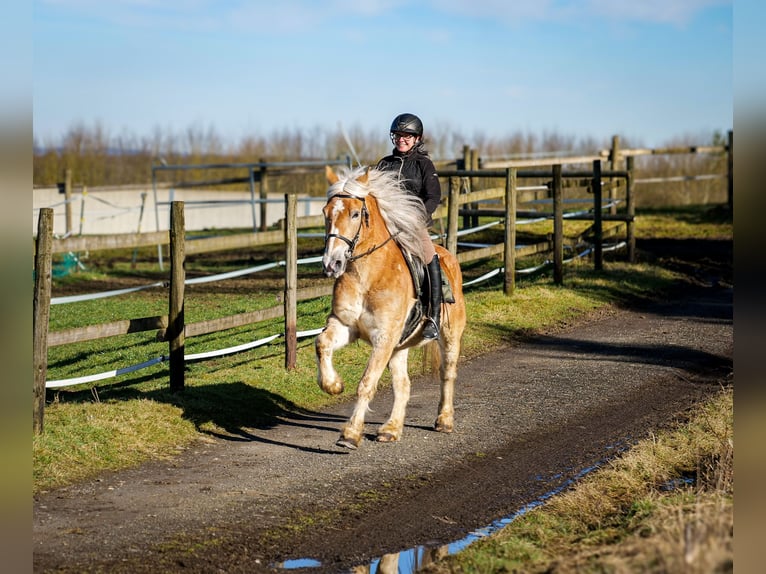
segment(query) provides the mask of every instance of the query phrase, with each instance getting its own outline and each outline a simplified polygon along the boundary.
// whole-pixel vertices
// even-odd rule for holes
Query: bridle
[[[355,199],[362,202],[362,212],[361,210],[362,219],[356,232],[352,240],[340,234],[332,233],[325,234],[325,250],[327,247],[327,242],[333,237],[341,240],[347,244],[348,248],[346,252],[347,261],[352,262],[368,255],[379,249],[395,237],[389,232],[388,238],[381,244],[375,245],[363,253],[355,255],[353,253],[360,238],[361,231],[363,226],[369,227],[369,211],[366,205],[366,198],[346,193],[334,195],[330,198]]]

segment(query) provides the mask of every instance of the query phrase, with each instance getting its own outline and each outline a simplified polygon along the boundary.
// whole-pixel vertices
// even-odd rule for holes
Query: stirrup
[[[433,319],[427,316],[425,325],[423,328],[422,335],[423,339],[434,340],[439,338],[439,327]]]

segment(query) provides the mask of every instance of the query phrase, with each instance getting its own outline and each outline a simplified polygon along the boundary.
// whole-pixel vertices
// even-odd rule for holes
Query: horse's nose
[[[323,261],[323,270],[324,274],[328,277],[337,277],[342,266],[342,262],[337,258],[333,258],[325,261]]]

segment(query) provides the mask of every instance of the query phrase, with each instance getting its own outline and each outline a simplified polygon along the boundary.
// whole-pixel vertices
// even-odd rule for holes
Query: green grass
[[[680,239],[694,238],[701,239],[726,239],[732,237],[732,220],[727,208],[723,206],[713,206],[705,207],[693,206],[661,209],[644,209],[637,213],[636,222],[636,236],[644,236],[659,239],[665,238]]]
[[[284,368],[284,344],[279,341],[241,353],[187,363],[184,393],[171,393],[168,387],[168,366],[166,362],[93,384],[48,390],[43,433],[33,437],[33,490],[37,492],[94,476],[103,471],[127,467],[149,459],[169,456],[197,440],[221,433],[236,434],[250,427],[267,427],[280,412],[302,409],[314,410],[352,396],[367,359],[369,348],[361,342],[337,351],[334,363],[348,385],[342,398],[329,397],[317,386],[313,339],[299,340],[296,369],[288,371]],[[463,339],[463,357],[475,357],[533,332],[565,326],[599,308],[661,295],[679,280],[679,276],[661,267],[608,260],[602,272],[595,272],[587,261],[578,260],[565,267],[564,286],[553,285],[550,270],[519,279],[513,297],[503,296],[500,277],[465,290],[469,323]],[[167,343],[157,342],[153,331],[49,348],[47,380],[55,380],[93,374],[122,368],[167,354]],[[123,296],[51,307],[50,331],[122,319],[167,314],[164,290],[158,289]],[[187,323],[275,306],[275,291],[231,290],[215,291],[189,288],[185,314]],[[186,339],[186,355],[230,347],[284,331],[282,318],[235,329]],[[298,330],[321,328],[330,310],[330,297],[299,303]],[[727,234],[725,222],[697,221],[693,226],[695,234]],[[467,265],[464,274],[476,276],[503,263],[497,260]],[[70,285],[79,279],[86,285],[102,272],[97,267],[88,274],[65,279]],[[416,350],[411,355],[411,372],[416,375],[423,355]],[[679,225],[680,232],[691,233],[687,226]],[[191,265],[210,265],[203,259]],[[241,259],[230,264],[241,269]],[[385,385],[390,381],[385,374],[380,384]],[[673,214],[660,220],[679,218]]]

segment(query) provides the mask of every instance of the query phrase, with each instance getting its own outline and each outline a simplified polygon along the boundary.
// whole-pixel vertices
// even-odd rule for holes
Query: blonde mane
[[[421,263],[426,263],[421,239],[420,230],[427,225],[427,217],[422,201],[414,195],[408,192],[400,182],[396,172],[369,168],[366,184],[356,180],[363,177],[368,167],[359,167],[354,169],[340,167],[337,172],[339,180],[328,189],[327,198],[329,199],[338,194],[345,193],[361,198],[371,196],[375,198],[387,228],[402,248]]]

